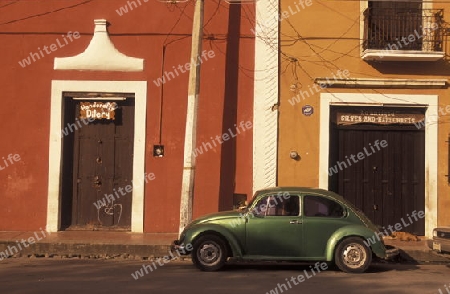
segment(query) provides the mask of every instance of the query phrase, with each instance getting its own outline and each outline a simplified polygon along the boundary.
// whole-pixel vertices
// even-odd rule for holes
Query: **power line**
[[[88,3],[94,1],[92,0],[85,0],[85,1],[72,5],[60,8],[54,10],[41,13],[33,15],[28,16],[20,19],[17,19],[5,22],[6,23],[0,23],[0,25],[4,25],[13,23],[29,19],[46,15],[58,12],[64,10],[74,8]],[[13,2],[16,3],[18,2]]]
[[[0,7],[1,8],[12,5],[18,3],[19,0],[18,0],[11,2],[1,6]]]

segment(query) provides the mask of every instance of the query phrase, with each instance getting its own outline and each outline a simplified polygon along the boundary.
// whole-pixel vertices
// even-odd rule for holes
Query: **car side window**
[[[285,199],[283,209],[283,215],[288,216],[298,216],[300,211],[300,197],[298,196],[292,196],[287,199]]]
[[[339,218],[344,216],[344,210],[342,206],[338,203],[330,199],[324,197],[316,196],[304,196],[304,215],[310,217],[330,217]]]
[[[253,210],[253,214],[261,216],[299,216],[300,206],[299,196],[293,196],[285,197],[278,195],[274,195],[272,196],[268,196],[260,199]]]

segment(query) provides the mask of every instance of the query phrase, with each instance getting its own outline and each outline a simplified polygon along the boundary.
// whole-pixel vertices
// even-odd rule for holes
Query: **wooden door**
[[[63,193],[71,193],[63,196],[62,219],[64,225],[74,229],[112,229],[131,230],[132,176],[133,156],[134,122],[134,99],[128,99],[124,101],[92,100],[73,100],[68,102],[66,114],[70,117],[67,124],[71,124],[70,119],[75,126],[73,132],[67,134],[64,140],[65,152],[64,160]],[[80,114],[85,104],[104,105],[108,103],[116,103],[117,107],[114,111],[114,119],[100,118],[81,118]],[[71,161],[69,153],[73,155]]]
[[[412,126],[384,126],[373,124],[360,125],[334,126],[332,130],[330,144],[330,169],[337,166],[337,162],[341,162],[342,169],[338,166],[337,173],[329,172],[329,189],[338,193],[350,201],[359,208],[376,224],[386,227],[393,226],[399,222],[402,226],[402,230],[424,236],[425,228],[425,218],[412,221],[408,217],[414,212],[425,211],[425,132]],[[364,158],[356,163],[352,160],[348,161],[352,155],[356,155],[361,152],[364,154]],[[375,140],[384,141],[388,144],[385,148],[374,148]],[[346,168],[342,162],[347,163]]]

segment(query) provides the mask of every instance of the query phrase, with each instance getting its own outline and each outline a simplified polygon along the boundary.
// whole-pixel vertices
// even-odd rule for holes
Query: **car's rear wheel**
[[[225,241],[221,237],[214,235],[205,235],[198,238],[198,240],[194,242],[192,257],[193,262],[200,270],[205,271],[217,271],[223,267],[227,259],[228,254],[227,247]]]
[[[337,247],[335,253],[335,263],[339,269],[345,272],[352,273],[361,273],[365,272],[370,265],[372,258],[372,254],[371,249],[364,244],[362,239],[357,237],[351,237],[343,240]]]

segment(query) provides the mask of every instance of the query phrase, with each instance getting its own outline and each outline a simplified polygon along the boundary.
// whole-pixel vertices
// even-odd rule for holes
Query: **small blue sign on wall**
[[[303,115],[307,116],[311,116],[314,112],[314,108],[310,105],[306,105],[302,107],[302,111]]]

